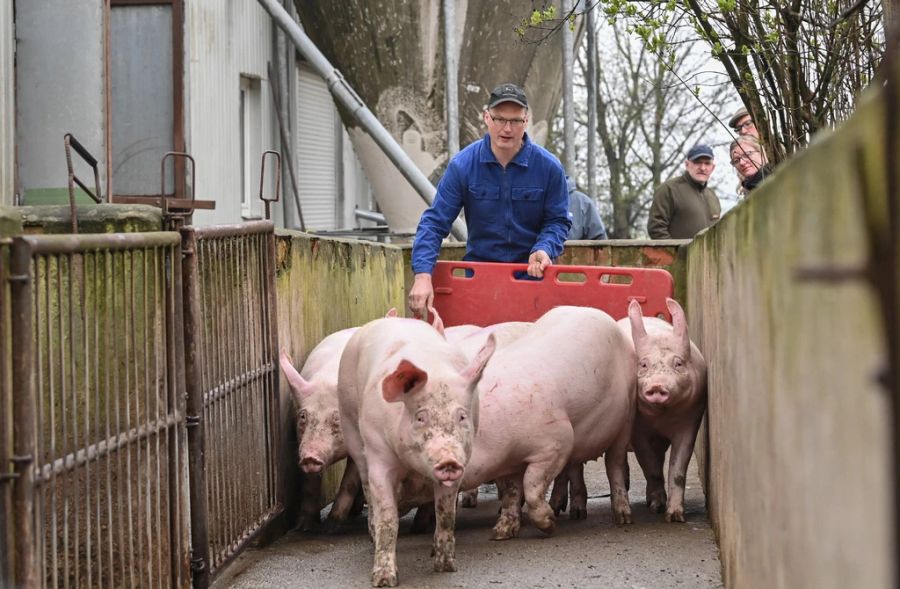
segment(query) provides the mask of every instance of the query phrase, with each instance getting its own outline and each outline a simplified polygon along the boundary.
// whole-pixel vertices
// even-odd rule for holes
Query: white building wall
[[[261,127],[247,132],[258,133],[261,150],[278,148],[277,129],[267,73],[267,63],[271,58],[273,44],[271,19],[256,0],[192,0],[186,3],[186,120],[188,150],[196,161],[197,199],[216,200],[216,210],[194,212],[194,223],[198,225],[241,222],[243,193],[240,180],[240,79],[242,75],[260,80]],[[249,186],[253,186],[254,203],[258,192],[260,153],[251,158]],[[257,203],[255,213],[259,215],[262,208]],[[267,177],[272,170],[274,166],[267,165]]]
[[[14,204],[14,187],[15,144],[14,140],[15,126],[15,96],[14,57],[15,53],[14,34],[13,1],[2,1],[0,5],[0,205],[8,206]]]

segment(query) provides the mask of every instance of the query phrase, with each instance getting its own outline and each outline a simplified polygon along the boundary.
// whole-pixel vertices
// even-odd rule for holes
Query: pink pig
[[[341,354],[356,328],[350,328],[333,333],[322,340],[310,353],[301,371],[297,371],[286,351],[282,350],[280,358],[281,367],[288,381],[294,398],[296,426],[299,443],[298,451],[300,468],[306,476],[303,484],[298,528],[302,531],[310,531],[319,521],[319,509],[322,471],[328,466],[348,456],[341,428],[337,392],[338,371]],[[352,460],[348,460],[340,487],[328,516],[327,527],[336,528],[354,511],[360,511],[362,506],[361,488],[357,469]]]
[[[643,318],[639,302],[632,300],[628,309],[628,318],[618,321],[619,328],[632,339],[638,360],[638,384],[637,413],[632,439],[632,446],[647,480],[647,504],[652,511],[660,512],[665,508],[667,522],[684,522],[683,503],[686,473],[702,418],[706,409],[707,393],[706,363],[698,348],[690,341],[684,311],[675,300],[667,299],[666,303],[673,319],[673,325],[656,318]],[[668,481],[668,498],[664,487],[663,468],[666,450],[672,448],[669,460]]]
[[[447,572],[456,570],[454,531],[457,493],[469,459],[478,422],[478,396],[476,388],[484,367],[494,350],[494,341],[491,337],[473,360],[468,361],[458,346],[447,341],[435,328],[420,320],[392,318],[375,320],[360,328],[348,343],[340,363],[338,390],[342,426],[349,453],[358,466],[370,511],[368,528],[376,546],[371,580],[374,587],[397,585],[396,545],[400,511],[411,505],[435,501],[436,521],[433,547],[435,572]]]
[[[551,533],[555,530],[555,515],[545,499],[548,486],[568,462],[583,462],[603,454],[612,491],[611,500],[616,523],[631,523],[631,511],[628,501],[625,478],[627,451],[635,409],[636,362],[632,347],[611,317],[600,310],[581,307],[558,307],[548,312],[526,330],[524,335],[499,348],[485,370],[481,383],[480,424],[471,460],[463,481],[463,488],[468,489],[495,478],[503,494],[501,515],[491,537],[500,540],[516,537],[520,526],[520,493],[524,493],[530,519],[542,532]]]

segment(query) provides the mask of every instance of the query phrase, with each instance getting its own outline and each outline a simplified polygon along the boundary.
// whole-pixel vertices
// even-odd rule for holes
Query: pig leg
[[[458,488],[453,487],[449,488],[438,485],[435,489],[435,500],[434,504],[436,520],[433,545],[434,559],[434,572],[456,572],[455,557],[455,538],[454,534]]]
[[[619,525],[632,523],[632,517],[628,494],[626,478],[627,467],[628,441],[630,435],[627,431],[604,453],[604,458],[610,489],[611,504],[615,522]]]
[[[371,580],[373,587],[395,587],[398,583],[398,574],[396,560],[396,547],[399,524],[397,501],[395,495],[395,483],[387,473],[388,468],[383,465],[372,465],[375,469],[370,468],[367,494],[371,510],[369,518],[369,528],[375,543],[374,563]]]
[[[478,488],[477,488],[466,491],[460,493],[460,502],[462,507],[467,508],[476,508],[478,504]]]
[[[553,431],[549,430],[545,432],[556,442],[549,447],[543,448],[527,466],[523,478],[523,492],[528,508],[529,518],[538,529],[549,535],[555,531],[555,516],[552,509],[546,499],[547,490],[554,479],[565,467],[574,445],[574,431],[568,421],[558,421],[559,426]]]
[[[413,522],[410,529],[410,533],[417,534],[430,532],[435,529],[436,523],[436,512],[434,502],[417,506]]]
[[[571,502],[571,506],[569,514],[570,519],[579,520],[586,519],[587,513],[587,491],[584,476],[584,463],[576,462],[567,465],[565,470],[569,483]]]
[[[685,522],[683,504],[687,469],[693,450],[699,426],[699,420],[695,427],[684,430],[673,436],[668,473],[668,485],[669,497],[666,506],[666,522]]]
[[[664,486],[663,470],[667,441],[646,431],[636,433],[632,441],[636,456],[646,479],[646,501],[650,510],[655,513],[660,513],[665,509],[666,501],[666,492]]]
[[[327,519],[326,524],[328,531],[335,532],[339,530],[341,524],[347,520],[353,508],[360,490],[361,484],[359,471],[356,465],[352,460],[348,458],[338,492],[335,498]]]
[[[499,518],[492,531],[491,540],[504,540],[517,537],[520,529],[522,487],[521,477],[512,477],[498,478],[496,482],[501,502],[501,509]]]
[[[567,469],[565,469],[555,478],[549,503],[556,516],[567,509],[568,501],[569,497],[568,492],[569,481]]]
[[[304,532],[311,532],[320,522],[320,504],[321,474],[309,474],[303,473],[303,480],[301,490],[301,498],[300,513],[297,526],[297,530]]]

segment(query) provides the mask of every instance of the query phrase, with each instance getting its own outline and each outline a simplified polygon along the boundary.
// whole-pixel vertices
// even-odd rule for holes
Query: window
[[[262,153],[261,140],[262,125],[261,84],[259,79],[241,75],[239,87],[240,96],[239,103],[239,140],[240,176],[242,200],[241,213],[245,219],[262,217],[262,204],[258,199],[259,186],[260,158]]]

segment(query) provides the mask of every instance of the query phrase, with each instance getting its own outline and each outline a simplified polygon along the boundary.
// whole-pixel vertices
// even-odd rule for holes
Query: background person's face
[[[504,102],[484,113],[484,118],[490,137],[492,146],[501,149],[518,149],[522,141],[527,125],[528,109],[512,102]],[[509,122],[493,121],[492,116]],[[524,123],[518,123],[518,120],[524,120]]]
[[[756,146],[747,144],[738,144],[732,151],[730,155],[732,164],[739,175],[743,178],[749,178],[756,174],[764,164],[763,155]]]
[[[688,173],[693,180],[702,184],[707,182],[715,168],[715,163],[711,158],[705,157],[700,157],[693,161],[689,160],[685,161],[686,168]]]
[[[738,120],[735,125],[734,129],[738,135],[748,135],[753,137],[759,139],[758,131],[754,123],[749,115],[746,115]]]

